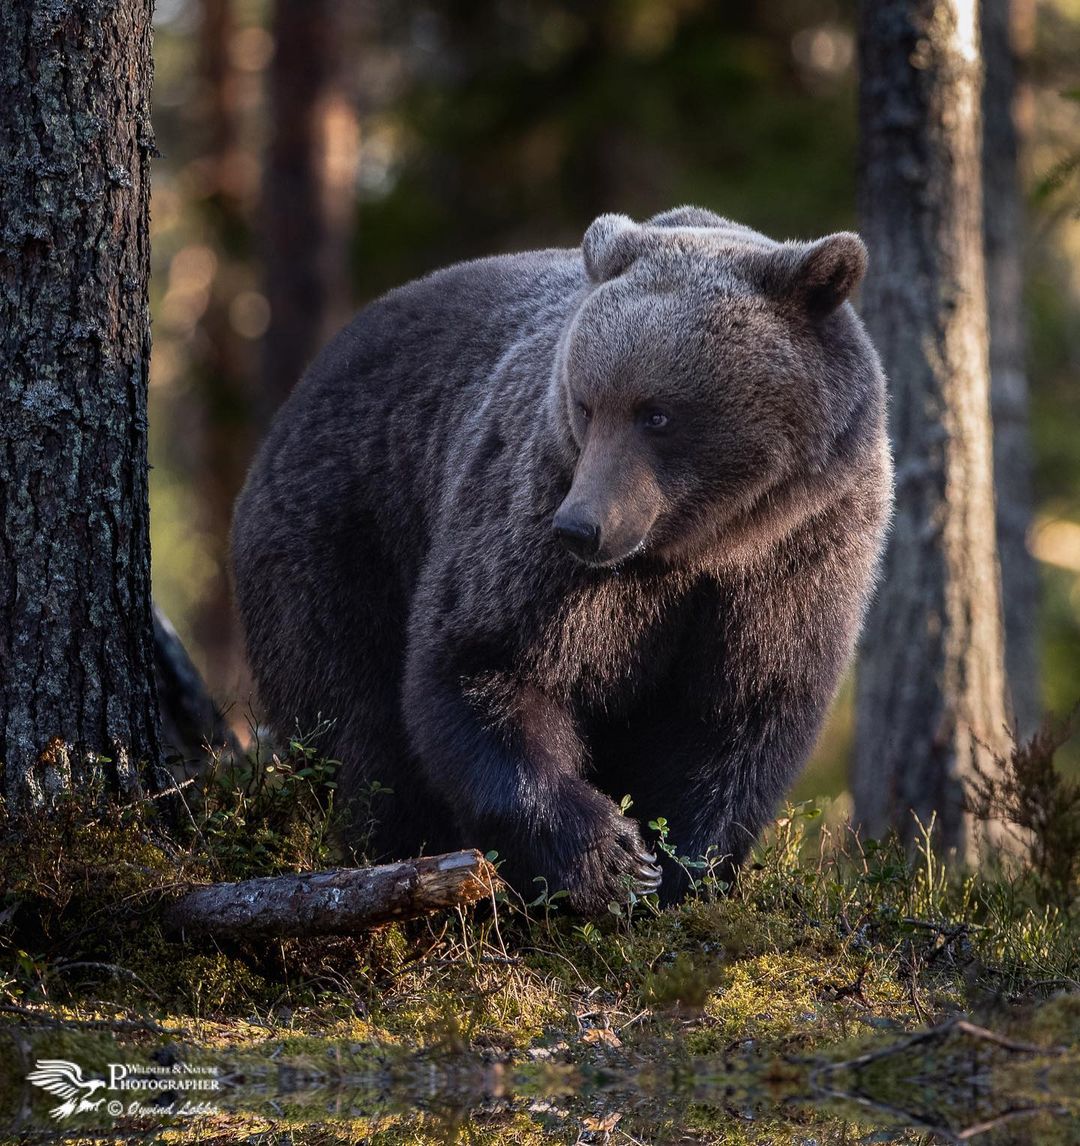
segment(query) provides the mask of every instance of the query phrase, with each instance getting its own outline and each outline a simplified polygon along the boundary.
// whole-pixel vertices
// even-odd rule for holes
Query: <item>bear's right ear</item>
[[[635,241],[641,230],[629,217],[619,214],[606,214],[597,218],[588,228],[582,241],[582,252],[586,270],[590,279],[599,284],[616,277],[624,272],[638,255],[638,245]]]

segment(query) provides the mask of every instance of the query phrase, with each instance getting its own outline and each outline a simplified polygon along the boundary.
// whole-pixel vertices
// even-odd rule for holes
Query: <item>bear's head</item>
[[[665,560],[723,538],[725,524],[743,520],[795,483],[826,470],[858,410],[881,389],[880,364],[847,299],[866,270],[867,251],[857,235],[839,232],[814,242],[775,242],[754,231],[697,208],[681,208],[640,225],[621,215],[602,215],[588,229],[581,249],[587,280],[583,298],[559,345],[552,393],[555,417],[573,481],[552,522],[562,544],[590,565],[612,565],[643,549]]]

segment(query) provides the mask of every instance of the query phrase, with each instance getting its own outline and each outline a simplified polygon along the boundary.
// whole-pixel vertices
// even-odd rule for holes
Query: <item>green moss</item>
[[[1080,993],[1074,985],[1071,993],[1060,991],[1036,1007],[1014,1027],[1025,1037],[1038,1044],[1080,1050]],[[1080,1096],[1080,1087],[1071,1092]]]

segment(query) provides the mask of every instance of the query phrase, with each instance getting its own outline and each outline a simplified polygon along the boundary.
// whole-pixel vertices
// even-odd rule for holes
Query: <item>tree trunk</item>
[[[915,829],[912,811],[926,824],[936,814],[938,844],[973,859],[973,830],[963,807],[963,784],[976,756],[984,769],[993,769],[992,758],[977,741],[999,747],[1005,715],[1003,655],[995,532],[980,169],[980,68],[976,6],[972,0],[862,0],[860,11],[860,211],[872,262],[863,295],[863,313],[892,384],[891,430],[897,465],[897,507],[878,596],[869,613],[858,680],[854,774],[856,818],[874,835],[891,826],[910,839]]]
[[[10,810],[26,810],[101,770],[121,790],[133,790],[159,763],[158,713],[153,674],[146,447],[149,338],[149,160],[154,148],[149,109],[151,74],[151,0],[84,0],[77,4],[10,3],[0,6],[0,606],[0,758],[4,763],[3,791]]]
[[[264,168],[263,196],[266,281],[271,320],[264,342],[262,399],[267,420],[283,401],[334,326],[343,319],[348,297],[348,224],[355,202],[353,186],[358,147],[354,112],[337,90],[338,42],[343,30],[341,5],[329,0],[275,0],[273,11],[275,50],[269,73],[269,103],[272,134]]]
[[[1021,738],[1036,730],[1041,714],[1038,632],[1039,590],[1037,568],[1026,541],[1032,518],[1032,464],[1029,431],[1024,298],[1025,213],[1018,166],[1018,134],[1014,116],[1016,65],[1012,18],[1018,6],[1014,0],[981,0],[981,26],[985,76],[983,94],[983,180],[986,275],[989,317],[991,390],[994,436],[994,467],[1005,636],[1005,665],[1011,711]]]
[[[256,190],[240,141],[243,135],[239,119],[239,79],[230,46],[236,32],[232,0],[200,0],[199,54],[202,76],[200,118],[204,131],[205,196],[198,202],[208,241],[216,255],[216,268],[205,311],[199,323],[201,337],[194,342],[194,378],[197,388],[201,435],[197,467],[192,474],[203,525],[220,575],[211,579],[191,624],[210,687],[221,696],[246,695],[243,687],[235,693],[243,672],[240,636],[226,573],[229,531],[233,504],[241,487],[254,450],[253,411],[255,404],[257,358],[253,342],[238,333],[230,313],[240,291],[240,268],[249,255],[251,201]]]

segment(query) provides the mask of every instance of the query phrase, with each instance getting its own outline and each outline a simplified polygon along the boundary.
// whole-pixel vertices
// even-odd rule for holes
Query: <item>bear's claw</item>
[[[638,868],[638,874],[641,878],[634,890],[640,895],[647,895],[657,892],[661,886],[663,875],[662,871],[655,861],[655,856],[651,857],[651,863],[646,855],[639,855],[640,859],[647,862],[641,863]]]
[[[635,849],[635,857],[637,861],[637,873],[638,879],[634,888],[635,893],[641,896],[659,893],[663,878],[663,872],[658,862],[655,851],[647,851],[645,846],[639,843]]]
[[[581,811],[577,817],[580,827],[574,832],[564,828],[565,835],[576,835],[589,841],[578,853],[560,853],[546,839],[525,868],[525,874],[531,871],[543,873],[550,887],[565,888],[570,894],[569,906],[575,911],[588,915],[603,915],[613,902],[625,903],[628,892],[640,897],[659,893],[665,876],[656,857],[641,838],[637,822],[625,816],[611,803],[594,791],[585,790],[584,799],[577,793]],[[525,886],[527,880],[518,876],[518,882]],[[565,819],[570,819],[569,807]],[[564,807],[571,802],[566,798]]]

